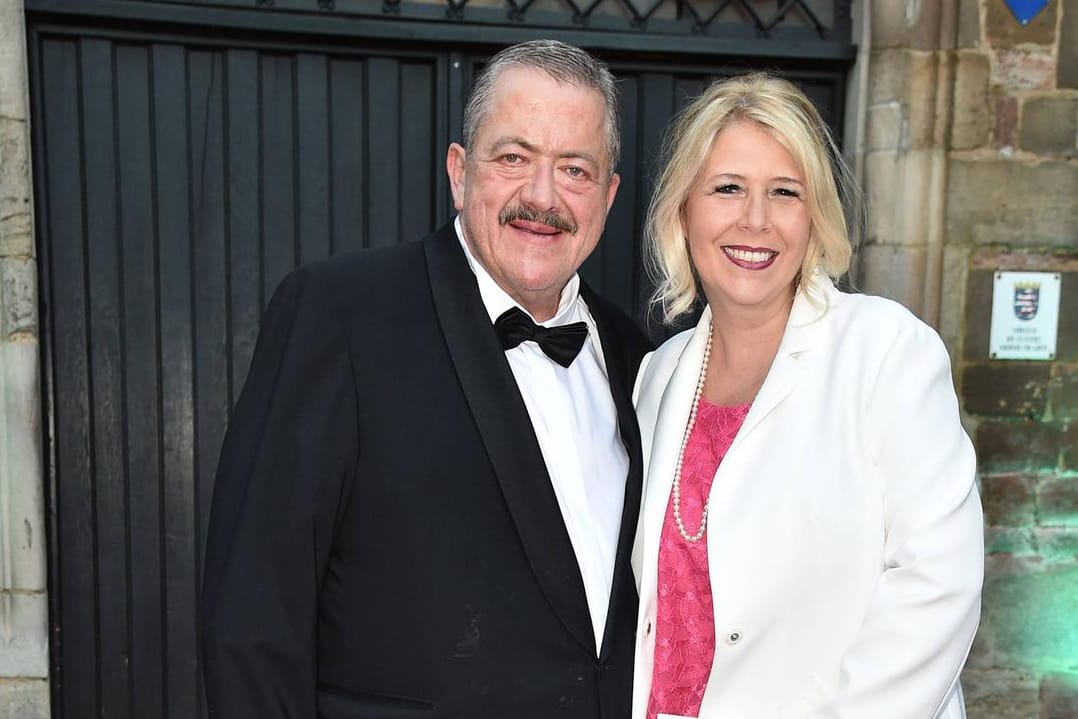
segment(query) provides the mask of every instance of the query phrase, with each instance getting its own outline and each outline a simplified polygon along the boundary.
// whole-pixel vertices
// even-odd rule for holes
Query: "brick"
[[[1035,478],[1023,474],[1012,473],[999,475],[982,476],[981,495],[986,524],[995,527],[1022,527],[1033,524],[1036,512]]]
[[[1041,479],[1038,484],[1036,492],[1038,511],[1038,523],[1043,526],[1072,527],[1078,527],[1078,476],[1070,476],[1056,477],[1050,476]]]
[[[904,121],[902,105],[895,100],[867,108],[866,125],[866,151],[871,152],[882,150],[895,150],[899,149]]]
[[[1039,714],[1039,688],[1033,674],[999,669],[968,669],[962,673],[962,683],[968,719],[1032,719]]]
[[[24,333],[37,336],[37,308],[36,263],[31,259],[0,258],[0,340]]]
[[[47,677],[48,663],[47,602],[45,593],[24,594],[0,592],[0,677]]]
[[[958,51],[955,72],[954,111],[951,140],[951,148],[957,150],[973,149],[982,146],[988,141],[992,116],[988,108],[988,94],[990,70],[989,56],[980,52]]]
[[[1052,469],[1056,466],[1063,429],[1056,423],[1027,421],[982,421],[977,429],[975,442],[980,470],[987,473]]]
[[[996,62],[993,67],[992,82],[1007,91],[1022,91],[1051,89],[1054,85],[1056,73],[1056,61],[1050,50],[1040,50],[1025,49],[1021,50],[998,50],[996,56]]]
[[[994,362],[967,366],[963,372],[962,391],[966,411],[977,415],[991,417],[1020,417],[1030,419],[1038,419],[1042,417],[1047,406],[1052,367],[1046,363]]]
[[[1023,103],[1020,142],[1020,147],[1028,151],[1043,154],[1063,154],[1075,150],[1078,140],[1078,97],[1045,96],[1030,99]]]
[[[1064,363],[1073,363],[1078,362],[1078,312],[1066,309],[1078,307],[1078,272],[1066,271],[1061,273],[1060,304],[1060,310],[1057,328],[1057,361]]]
[[[1037,550],[1036,540],[1032,530],[1028,528],[992,526],[985,526],[985,549],[986,555],[1009,555],[1026,556],[1033,555]]]
[[[970,270],[966,282],[965,322],[966,332],[964,344],[964,358],[968,361],[983,361],[989,358],[992,298],[994,289],[994,272],[989,270]]]
[[[1078,422],[1070,422],[1066,427],[1061,438],[1062,446],[1062,450],[1060,454],[1060,468],[1065,471],[1078,471]]]
[[[981,629],[987,633],[992,653],[997,665],[1023,671],[1052,671],[1075,665],[1078,649],[1074,645],[1074,617],[1078,616],[1078,593],[1073,590],[1078,584],[1078,564],[1046,565],[1038,572],[986,577],[983,594]]]
[[[1004,160],[968,160],[951,158],[947,183],[946,234],[948,243],[1004,244],[1022,247],[1052,247],[1078,238],[1078,204],[1073,199],[1078,196],[1078,163],[1046,160],[1035,165]]]
[[[20,679],[18,680],[0,680],[0,716],[21,719],[50,719],[50,690],[48,680]]]
[[[1078,366],[1059,363],[1055,363],[1053,369],[1053,377],[1050,387],[1049,402],[1050,410],[1054,420],[1078,420]]]
[[[984,3],[986,32],[990,45],[999,48],[1013,48],[1023,44],[1054,45],[1059,0],[1051,0],[1045,8],[1024,27],[1020,23],[1002,1],[998,2],[993,1]]]
[[[959,359],[964,346],[964,335],[963,314],[965,310],[964,298],[967,291],[967,285],[969,262],[969,249],[961,246],[946,245],[944,249],[939,325],[938,330],[940,335],[949,351],[952,368],[957,368],[961,365]]]
[[[1072,719],[1078,716],[1078,673],[1053,673],[1043,678],[1040,687],[1041,719]]]
[[[1016,143],[1016,132],[1018,124],[1019,108],[1018,99],[1012,96],[1006,95],[997,98],[995,110],[993,137],[996,148],[1013,147]]]
[[[1078,89],[1078,3],[1074,0],[1064,0],[1062,8],[1062,20],[1060,30],[1060,40],[1058,52],[1057,75],[1057,86],[1061,88]]]
[[[1078,562],[1078,529],[1065,527],[1037,527],[1032,530],[1032,539],[1036,546],[1038,552],[1048,563],[1055,563]],[[1019,539],[1015,537],[1014,546],[1020,546]]]
[[[957,47],[962,48],[975,48],[981,45],[981,29],[980,6],[979,0],[959,0],[958,34]]]

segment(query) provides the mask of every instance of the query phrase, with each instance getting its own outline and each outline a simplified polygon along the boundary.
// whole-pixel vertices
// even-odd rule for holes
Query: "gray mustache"
[[[512,221],[521,220],[532,222],[539,222],[559,231],[575,235],[579,226],[570,219],[552,211],[541,211],[522,206],[510,206],[505,208],[500,212],[498,217],[499,225],[503,226]]]

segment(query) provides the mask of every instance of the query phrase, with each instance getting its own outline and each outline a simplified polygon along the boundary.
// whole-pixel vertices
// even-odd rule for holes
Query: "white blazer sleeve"
[[[875,719],[883,717],[926,719],[937,716],[956,695],[955,687],[978,624],[983,573],[983,532],[981,507],[975,483],[975,458],[972,446],[961,425],[946,352],[935,332],[918,322],[901,329],[883,363],[866,406],[867,438],[882,477],[885,520],[884,568],[858,635],[842,659],[839,686],[833,701],[811,715],[811,719]]]

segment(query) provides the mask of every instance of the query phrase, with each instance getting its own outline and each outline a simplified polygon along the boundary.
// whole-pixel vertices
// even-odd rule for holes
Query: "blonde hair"
[[[663,321],[669,324],[693,308],[701,291],[691,260],[682,212],[690,192],[703,169],[717,135],[731,124],[749,120],[772,135],[789,153],[804,174],[807,201],[812,226],[808,250],[798,277],[811,300],[823,294],[813,275],[820,271],[835,281],[849,269],[854,244],[850,235],[861,231],[861,204],[854,180],[829,131],[812,102],[794,84],[765,73],[754,73],[716,81],[680,113],[666,135],[664,146],[664,164],[649,207],[645,235],[646,261],[657,286],[651,304],[661,306]]]

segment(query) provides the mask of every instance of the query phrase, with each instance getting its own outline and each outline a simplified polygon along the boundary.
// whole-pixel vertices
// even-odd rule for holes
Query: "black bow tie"
[[[549,328],[535,324],[524,311],[514,306],[497,318],[494,327],[504,350],[509,350],[528,340],[535,341],[546,355],[562,366],[568,368],[581,350],[588,334],[587,326],[583,321]]]

